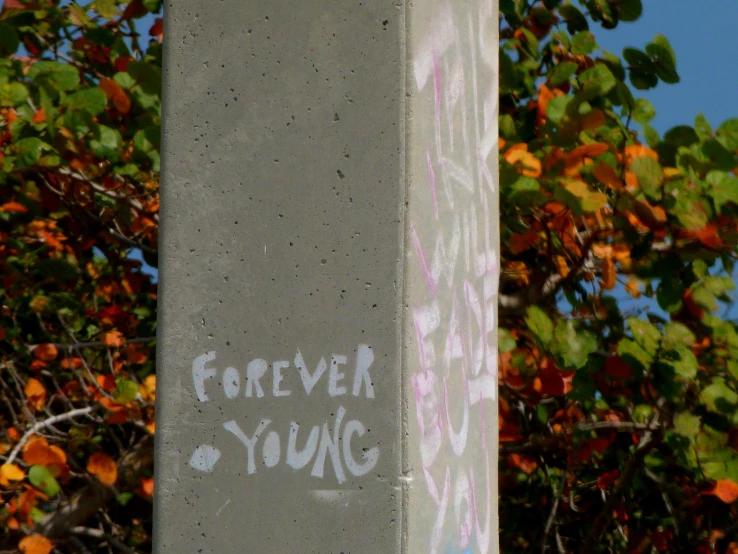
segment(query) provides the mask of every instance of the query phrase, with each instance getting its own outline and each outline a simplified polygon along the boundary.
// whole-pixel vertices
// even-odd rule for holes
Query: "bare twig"
[[[87,348],[102,348],[107,346],[103,341],[92,341],[90,342],[62,343],[52,343],[52,345],[61,351],[66,351],[71,353],[72,351]],[[153,341],[157,337],[139,337],[126,340],[126,344],[139,344]],[[29,345],[29,352],[31,352],[42,345],[38,344]]]
[[[124,543],[115,537],[97,529],[78,526],[71,529],[71,532],[76,535],[85,536],[98,539],[105,541],[126,554],[136,554],[136,552]]]
[[[45,428],[60,422],[68,420],[85,415],[90,414],[96,407],[94,406],[74,410],[45,419],[34,424],[23,436],[11,452],[7,459],[7,463],[12,463],[16,458],[23,447],[33,434],[34,434]]]
[[[654,437],[653,433],[650,431],[643,435],[635,452],[630,460],[621,476],[615,489],[610,495],[595,519],[591,529],[585,540],[582,549],[579,551],[583,554],[589,554],[594,551],[595,546],[611,519],[614,509],[630,485],[637,472],[641,466],[646,457],[660,442],[658,437]]]

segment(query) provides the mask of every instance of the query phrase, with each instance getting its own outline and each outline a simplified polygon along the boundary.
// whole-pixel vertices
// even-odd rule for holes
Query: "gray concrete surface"
[[[496,552],[496,326],[497,264],[496,115],[497,11],[492,1],[422,0],[416,2],[301,0],[167,2],[163,149],[155,521],[155,553],[348,553]]]

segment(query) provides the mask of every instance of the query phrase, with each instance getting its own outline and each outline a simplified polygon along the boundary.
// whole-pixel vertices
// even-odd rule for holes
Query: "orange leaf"
[[[42,108],[35,112],[35,113],[33,117],[32,118],[33,123],[42,123],[46,121],[46,117],[45,112],[43,108]]]
[[[12,213],[24,213],[29,210],[23,205],[15,201],[11,201],[0,205],[0,212],[4,211]]]
[[[137,492],[144,497],[152,498],[154,494],[154,479],[141,477],[140,480],[140,485]]]
[[[625,286],[626,291],[634,298],[640,298],[641,294],[640,288],[636,282],[632,280],[628,280]]]
[[[724,479],[718,479],[713,489],[706,493],[717,497],[726,504],[731,504],[737,500],[738,500],[738,483]]]
[[[113,330],[104,334],[103,339],[103,343],[108,346],[113,347],[119,347],[125,345],[125,338],[123,334],[117,330]]]
[[[116,109],[123,114],[127,114],[130,110],[131,104],[130,98],[119,84],[113,80],[108,78],[104,78],[100,80],[99,86],[103,91],[108,99],[112,101]]]
[[[600,162],[593,168],[593,176],[603,184],[613,189],[618,190],[623,188],[623,183],[617,176],[616,172],[608,163]]]
[[[55,359],[58,355],[58,350],[56,346],[47,342],[46,344],[41,344],[36,347],[33,352],[34,356],[39,359],[45,361],[51,361]]]
[[[67,457],[64,451],[57,446],[49,446],[45,438],[38,436],[30,440],[23,449],[23,460],[30,465],[40,465],[46,467],[51,466],[55,466],[61,469],[66,465]]]
[[[579,146],[567,154],[567,160],[576,158],[593,157],[604,153],[609,150],[609,145],[602,143],[593,143]]]
[[[99,452],[91,455],[88,461],[87,467],[87,471],[97,477],[101,483],[111,486],[116,482],[118,470],[116,463],[111,457],[104,453]]]
[[[24,554],[48,554],[52,551],[53,547],[52,543],[46,538],[40,535],[35,534],[24,537],[20,542],[18,546],[19,550]]]
[[[615,287],[616,281],[616,274],[615,265],[612,259],[608,257],[603,260],[601,265],[602,269],[602,279],[600,282],[601,287],[606,290],[611,290]]]
[[[596,129],[601,126],[605,124],[606,120],[605,114],[602,110],[595,108],[583,116],[579,124],[581,130],[591,130]]]
[[[509,456],[509,461],[512,466],[517,468],[521,470],[525,474],[529,475],[534,472],[537,468],[537,463],[535,459],[531,456],[526,455],[522,454],[514,453]]]
[[[667,220],[667,215],[664,209],[660,206],[653,206],[645,201],[633,200],[632,207],[637,217],[643,225],[652,230],[656,230],[663,227]]]
[[[503,156],[506,161],[512,165],[520,164],[523,168],[520,172],[524,175],[536,178],[541,175],[542,165],[540,160],[531,153],[527,152],[527,145],[524,143],[520,143],[526,149],[524,149],[518,145],[511,147]]]
[[[26,384],[24,392],[31,405],[37,410],[41,410],[45,403],[47,391],[41,382],[34,378],[30,378]]]
[[[569,270],[566,258],[560,255],[556,255],[554,261],[555,265],[560,276],[565,278],[569,275]]]
[[[657,161],[658,161],[658,154],[653,150],[645,146],[641,145],[630,145],[625,148],[625,152],[626,164],[629,165],[635,159],[639,157],[649,157]]]

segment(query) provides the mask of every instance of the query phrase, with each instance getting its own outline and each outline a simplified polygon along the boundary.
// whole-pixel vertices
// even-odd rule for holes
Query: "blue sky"
[[[637,97],[647,98],[655,106],[657,114],[651,124],[661,133],[678,124],[693,124],[695,115],[702,112],[714,129],[727,118],[738,117],[736,94],[738,87],[738,73],[735,60],[738,55],[738,0],[644,0],[643,16],[635,23],[620,23],[615,30],[606,31],[595,26],[591,27],[601,48],[622,57],[623,48],[629,46],[643,49],[657,33],[665,35],[675,51],[681,82],[675,85],[660,84],[650,91],[634,91]]]

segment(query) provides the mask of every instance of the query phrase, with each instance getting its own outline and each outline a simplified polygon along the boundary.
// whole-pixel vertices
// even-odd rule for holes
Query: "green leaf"
[[[647,143],[651,148],[655,148],[660,142],[660,137],[657,131],[653,127],[646,123],[643,126],[644,137]]]
[[[572,96],[568,95],[562,95],[554,98],[549,101],[546,108],[546,114],[550,121],[556,124],[560,124],[566,115],[568,106],[572,99]]]
[[[115,398],[117,402],[124,403],[130,402],[136,399],[139,392],[139,388],[135,382],[128,380],[120,380],[117,385]]]
[[[691,350],[685,347],[679,347],[675,350],[670,350],[664,353],[661,359],[663,363],[672,368],[675,374],[686,380],[692,380],[697,376],[699,365],[697,358]]]
[[[672,48],[667,39],[662,35],[657,35],[652,43],[646,46],[646,52],[654,61],[656,68],[656,73],[659,78],[666,83],[671,84],[679,83],[680,78],[676,71],[676,59]]]
[[[103,17],[107,19],[112,19],[117,15],[118,11],[116,7],[116,0],[95,0],[93,3],[93,8]]]
[[[567,3],[559,7],[559,14],[566,20],[568,32],[573,35],[580,31],[589,29],[586,17],[574,6],[570,3]]]
[[[567,61],[557,64],[549,74],[547,79],[554,85],[558,85],[568,81],[576,72],[578,68],[578,64],[574,62]]]
[[[591,333],[587,331],[576,331],[573,320],[567,320],[557,322],[554,334],[554,344],[555,349],[565,366],[577,369],[583,368],[586,364],[590,355],[597,350],[598,344],[595,336]]]
[[[662,170],[658,162],[652,158],[643,156],[634,159],[631,165],[631,169],[637,177],[639,186],[648,197],[654,200],[660,200],[662,197],[661,185],[663,181]]]
[[[636,89],[643,90],[649,89],[655,87],[658,83],[658,78],[656,74],[656,66],[649,56],[640,50],[631,47],[623,49],[623,56],[629,65],[631,82]]]
[[[655,355],[658,349],[661,338],[661,334],[657,328],[650,323],[637,317],[632,317],[625,320],[628,326],[636,343],[644,349],[651,356]]]
[[[619,15],[619,19],[624,22],[634,22],[641,16],[643,9],[641,0],[620,0],[618,3]]]
[[[677,146],[689,146],[695,143],[699,142],[699,137],[692,127],[681,125],[672,128],[665,133],[664,138],[665,141],[675,144]]]
[[[117,501],[120,505],[125,506],[134,498],[134,494],[131,492],[124,492],[119,494],[116,498]]]
[[[695,123],[694,128],[701,140],[705,140],[713,135],[712,129],[704,114],[700,113],[695,117]]]
[[[636,363],[641,366],[641,369],[648,370],[653,361],[653,357],[633,340],[624,337],[618,344],[617,352],[627,364],[632,366]]]
[[[589,31],[582,31],[572,36],[571,53],[575,55],[585,55],[590,53],[596,49],[597,47],[596,41],[594,35]]]
[[[50,147],[37,137],[30,137],[21,139],[16,142],[16,148],[21,167],[29,167],[37,163],[41,156],[42,150],[48,149]]]
[[[61,258],[47,258],[36,263],[36,268],[42,276],[53,278],[62,282],[72,281],[79,277],[79,270],[77,266]]]
[[[28,73],[28,77],[39,84],[46,87],[49,92],[60,91],[68,91],[77,88],[80,82],[79,72],[75,67],[69,64],[55,61],[40,61],[30,66]]]
[[[704,388],[699,397],[701,402],[711,411],[718,413],[732,413],[738,403],[738,394],[729,388],[722,377],[714,377],[711,384]]]
[[[682,347],[690,347],[694,344],[696,339],[695,336],[690,329],[681,323],[675,322],[670,322],[665,325],[662,343],[663,348],[668,349],[676,349]]]
[[[676,415],[673,420],[675,431],[679,434],[687,438],[693,443],[701,429],[701,418],[688,412],[683,412]]]
[[[607,66],[603,64],[596,64],[595,66],[583,72],[579,75],[578,80],[582,86],[583,90],[599,96],[604,96],[614,88],[617,82],[615,77]]]
[[[160,95],[162,83],[162,78],[161,69],[149,63],[140,61],[133,61],[128,64],[127,69],[128,73],[139,83],[144,91],[149,94]]]
[[[499,327],[498,332],[498,348],[501,353],[510,352],[516,348],[516,342],[512,334],[507,330]]]
[[[527,310],[525,321],[528,328],[534,335],[542,345],[546,345],[551,341],[553,334],[553,323],[546,313],[537,306],[530,306]]]
[[[28,474],[29,480],[32,485],[36,487],[48,496],[53,497],[57,495],[60,491],[60,486],[54,477],[46,467],[39,465],[35,465],[30,468]]]
[[[652,104],[648,100],[641,98],[635,100],[635,104],[631,112],[632,118],[638,123],[645,124],[652,120],[655,116],[656,112]]]
[[[97,115],[103,111],[107,105],[107,99],[104,92],[99,87],[90,87],[71,94],[67,97],[66,102],[70,110],[86,113],[91,116]]]
[[[682,306],[683,290],[681,280],[674,278],[664,278],[660,283],[658,287],[656,296],[659,306],[668,313],[673,313],[679,311]]]
[[[0,55],[8,58],[14,55],[20,45],[20,40],[14,27],[4,22],[0,24]]]
[[[0,84],[0,104],[7,106],[17,106],[26,103],[29,96],[28,88],[24,84],[17,82],[11,82],[13,83]]]
[[[157,14],[161,9],[161,0],[143,0],[142,3],[147,10],[152,13]]]
[[[122,145],[122,140],[119,130],[102,125],[96,125],[96,138],[90,141],[90,145],[91,149],[95,155],[114,161],[118,161],[119,157],[118,152]]]

